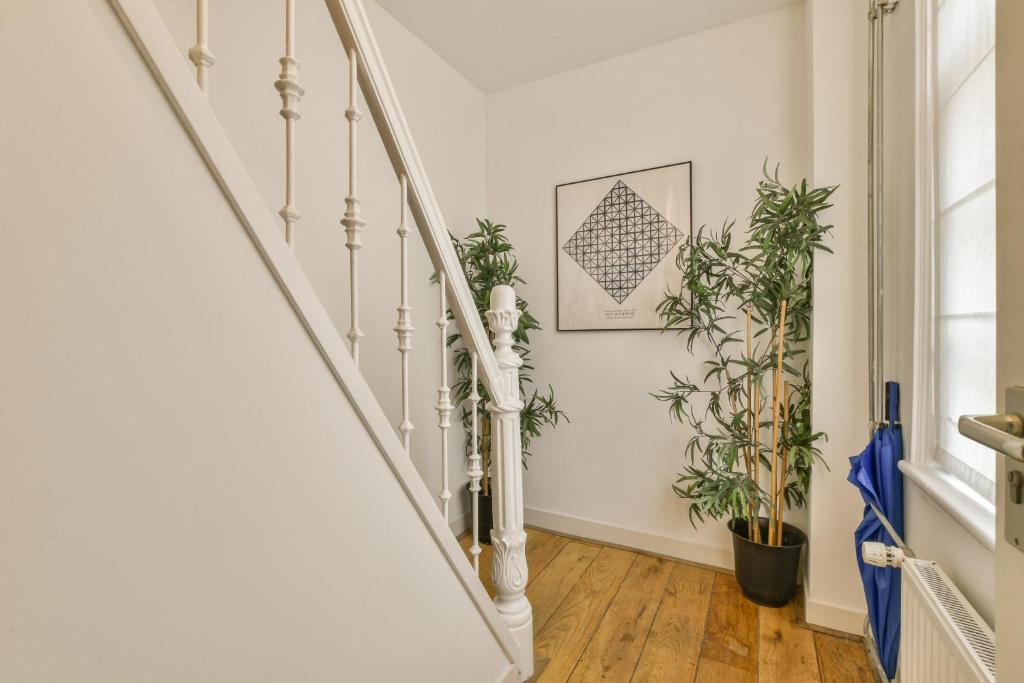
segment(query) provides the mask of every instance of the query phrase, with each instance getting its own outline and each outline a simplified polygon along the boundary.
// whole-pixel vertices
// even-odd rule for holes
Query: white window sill
[[[996,511],[993,505],[972,489],[941,468],[913,463],[904,460],[899,462],[899,468],[905,476],[989,550],[995,550],[995,527]]]

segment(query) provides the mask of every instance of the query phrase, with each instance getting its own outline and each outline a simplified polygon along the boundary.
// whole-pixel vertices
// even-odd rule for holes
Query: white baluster
[[[279,113],[285,119],[286,131],[286,154],[285,167],[286,173],[285,204],[279,212],[285,223],[285,237],[288,244],[293,247],[294,226],[301,216],[295,205],[294,158],[294,131],[295,123],[300,117],[298,105],[305,91],[298,81],[299,63],[295,58],[295,0],[286,0],[286,26],[285,55],[279,61],[283,70],[274,85],[282,98],[282,108]]]
[[[474,351],[471,355],[472,370],[471,375],[472,386],[470,395],[472,424],[471,433],[471,451],[469,459],[468,475],[470,480],[469,490],[471,494],[472,514],[472,544],[470,548],[474,569],[479,575],[479,557],[481,553],[479,542],[479,495],[483,473],[478,441],[479,433],[478,405],[481,398],[477,388],[478,382],[478,355]]]
[[[450,400],[450,389],[448,385],[447,342],[448,319],[447,314],[447,283],[445,274],[442,270],[438,276],[440,287],[440,314],[437,324],[440,331],[441,363],[441,385],[438,391],[438,402],[436,406],[439,418],[439,425],[441,436],[441,468],[442,488],[439,498],[441,502],[445,521],[449,522],[449,502],[451,498],[448,480],[448,433],[451,423],[450,418],[453,411],[453,406]]]
[[[532,607],[525,594],[528,578],[526,555],[526,534],[523,521],[521,411],[524,406],[519,387],[519,370],[523,361],[513,348],[513,335],[520,317],[513,288],[503,284],[491,289],[490,309],[486,314],[489,327],[494,336],[495,355],[503,375],[503,386],[492,387],[492,396],[488,408],[491,413],[491,430],[492,494],[494,498],[494,527],[491,532],[493,554],[492,577],[496,590],[495,605],[521,647],[522,679],[529,679],[533,673],[533,632]]]
[[[207,0],[197,0],[197,42],[188,52],[189,59],[195,65],[197,82],[201,90],[207,92],[207,76],[208,70],[216,61],[208,46],[208,13]]]
[[[349,82],[348,86],[349,106],[345,113],[348,124],[348,167],[349,175],[348,194],[345,199],[346,210],[341,223],[345,227],[347,239],[346,246],[349,250],[350,272],[350,329],[347,336],[351,344],[351,352],[354,362],[359,366],[359,344],[364,335],[359,326],[358,265],[358,252],[361,248],[360,233],[365,224],[360,215],[357,193],[357,125],[362,116],[357,107],[358,65],[358,57],[355,49],[350,49],[348,53],[349,63]]]
[[[397,232],[400,242],[400,304],[398,308],[398,320],[394,330],[398,337],[398,348],[401,359],[401,381],[402,419],[399,428],[405,450],[409,453],[411,433],[414,427],[410,417],[409,396],[409,353],[412,349],[411,340],[414,328],[411,321],[411,309],[408,298],[408,236],[410,232],[407,222],[407,210],[408,192],[407,177],[404,173],[400,175],[400,193],[401,197],[400,214],[400,222]]]

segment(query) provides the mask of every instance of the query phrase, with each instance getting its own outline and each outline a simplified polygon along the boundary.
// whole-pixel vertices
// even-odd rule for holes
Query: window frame
[[[939,454],[936,384],[937,364],[937,273],[939,257],[936,235],[940,214],[937,204],[936,167],[936,119],[939,107],[936,90],[936,14],[940,3],[936,0],[916,0],[915,53],[915,197],[913,355],[913,391],[909,459],[900,465],[908,477],[988,547],[994,547],[995,508],[994,504],[995,482],[984,494],[952,470]]]

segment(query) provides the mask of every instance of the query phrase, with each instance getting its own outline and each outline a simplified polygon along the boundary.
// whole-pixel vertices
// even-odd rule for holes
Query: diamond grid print
[[[674,247],[682,236],[681,231],[672,224],[623,182],[619,180],[563,246],[563,250],[570,256],[620,305]]]

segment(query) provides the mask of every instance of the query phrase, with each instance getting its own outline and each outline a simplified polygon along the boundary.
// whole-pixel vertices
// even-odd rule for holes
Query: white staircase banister
[[[359,0],[324,0],[347,54],[354,49],[361,67],[358,74],[360,87],[397,177],[405,176],[407,181],[409,205],[435,268],[448,276],[449,304],[468,350],[477,354],[481,365],[482,380],[494,402],[503,406],[510,398],[500,382],[501,372],[476,308],[473,297],[463,276],[460,263],[452,245],[443,217],[395,93],[363,7]]]
[[[196,81],[151,0],[108,0],[227,201],[371,438],[486,623],[508,661],[514,661],[514,669],[504,669],[498,680],[507,683],[532,676],[532,611],[525,596],[525,534],[522,529],[522,483],[500,486],[508,492],[501,507],[505,512],[497,534],[508,547],[494,574],[518,577],[502,583],[497,604],[491,603],[447,526],[437,514],[408,454],[408,428],[395,432],[324,307],[279,229]],[[436,270],[447,275],[449,305],[463,333],[463,341],[483,371],[482,381],[491,398],[487,406],[506,426],[500,444],[493,448],[494,463],[504,463],[501,481],[521,482],[519,415],[521,403],[517,381],[492,348],[400,110],[359,0],[326,0],[347,52],[350,46],[368,70],[358,69],[358,81],[404,190]],[[500,306],[492,305],[489,314],[502,312],[501,319],[515,319],[515,295],[511,293]],[[400,347],[407,345],[412,328],[407,311],[398,328]],[[358,17],[355,32],[343,28],[348,16]],[[398,235],[406,232],[403,215]],[[471,477],[483,474],[471,466]],[[503,322],[507,334],[516,329]],[[197,43],[206,43],[203,30]]]
[[[495,523],[490,533],[494,550],[492,572],[497,593],[495,605],[519,646],[518,664],[523,680],[533,675],[533,635],[532,608],[525,594],[528,574],[525,550],[526,534],[523,524],[521,413],[523,406],[518,378],[521,360],[513,347],[512,337],[519,319],[516,296],[511,286],[500,286],[492,290],[487,318],[495,340],[495,349],[482,322],[445,223],[360,0],[325,0],[343,47],[355,69],[361,91],[409,205],[437,274],[441,289],[442,379],[437,406],[442,439],[442,504],[446,518],[448,513],[447,464],[447,416],[451,413],[445,370],[446,309],[450,309],[461,331],[463,344],[480,367],[481,379],[488,392],[492,426],[492,465]],[[474,524],[474,546],[477,530]]]

